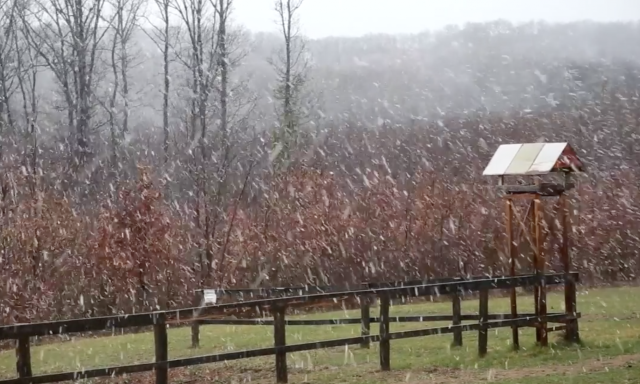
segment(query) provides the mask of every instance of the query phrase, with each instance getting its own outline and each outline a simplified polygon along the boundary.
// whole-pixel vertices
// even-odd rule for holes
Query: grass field
[[[506,384],[581,383],[585,384],[606,383],[640,383],[640,288],[609,288],[579,292],[578,306],[583,315],[580,324],[583,346],[565,345],[561,340],[561,335],[550,334],[552,345],[547,350],[535,346],[533,329],[521,329],[521,351],[513,353],[510,344],[510,329],[491,330],[489,337],[489,354],[481,360],[477,356],[477,333],[464,333],[464,347],[451,349],[452,334],[391,341],[391,372],[380,373],[377,347],[374,343],[369,350],[353,347],[289,354],[290,382],[333,383],[471,383],[495,382]],[[153,361],[153,337],[150,333],[89,339],[81,339],[31,348],[34,374],[55,372]],[[201,349],[190,350],[190,331],[188,327],[169,330],[169,356],[173,358],[268,346],[273,344],[272,328],[268,326],[202,326],[201,331]],[[269,383],[275,381],[274,356],[194,367],[170,372],[172,383]],[[287,326],[287,343],[293,343],[339,338],[359,334],[359,325],[333,326]],[[391,307],[391,315],[413,315],[451,312],[450,303],[426,303]],[[12,350],[0,353],[0,378],[13,377],[15,370],[15,356]],[[490,312],[509,312],[509,300],[491,298]],[[443,323],[392,324],[391,331],[437,326]],[[550,294],[548,311],[561,311],[563,307],[561,294]],[[359,311],[328,313],[312,316],[316,318],[359,317]],[[116,382],[141,382],[151,380],[150,373],[112,380]],[[532,312],[532,297],[519,297],[519,311]],[[477,300],[463,301],[463,313],[477,312]],[[378,324],[372,324],[372,332],[377,330]]]

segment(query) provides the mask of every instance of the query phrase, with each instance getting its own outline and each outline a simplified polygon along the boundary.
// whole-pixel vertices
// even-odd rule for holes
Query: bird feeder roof
[[[507,144],[499,146],[483,173],[484,176],[529,175],[541,175],[548,174],[552,172],[581,172],[585,169],[583,164],[569,143],[564,142],[560,143],[541,143]]]

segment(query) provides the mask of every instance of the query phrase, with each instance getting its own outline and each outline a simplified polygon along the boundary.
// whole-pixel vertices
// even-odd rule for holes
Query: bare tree
[[[205,197],[204,204],[208,217],[212,217],[208,235],[212,240],[218,232],[218,224],[226,224],[226,235],[218,241],[217,277],[213,275],[214,267],[214,252],[207,252],[207,279],[212,285],[217,278],[217,283],[222,282],[229,239],[229,235],[235,221],[238,201],[244,194],[250,176],[254,166],[254,160],[251,161],[238,180],[242,185],[236,192],[232,187],[232,164],[239,154],[235,146],[243,140],[239,136],[233,134],[247,127],[243,118],[248,116],[255,105],[255,100],[244,88],[244,83],[240,81],[233,85],[230,79],[230,74],[239,63],[246,53],[243,49],[242,30],[231,28],[230,17],[233,5],[233,0],[214,0],[213,4],[218,24],[216,43],[217,81],[214,85],[217,95],[217,114],[218,128],[215,132],[212,148],[213,162],[215,166],[213,174],[204,176],[212,179],[211,186]],[[226,216],[223,209],[230,203],[233,207],[231,216]],[[233,197],[235,191],[237,196]]]
[[[195,224],[202,234],[201,242],[195,269],[200,271],[199,285],[203,285],[205,276],[206,264],[210,267],[210,262],[213,258],[213,245],[214,229],[217,223],[210,213],[208,205],[211,180],[207,175],[211,164],[211,151],[207,139],[208,117],[211,113],[211,104],[209,98],[212,92],[218,63],[216,59],[218,41],[216,37],[218,18],[212,3],[208,0],[174,0],[172,6],[178,15],[186,33],[185,46],[179,47],[176,51],[177,57],[190,74],[188,85],[190,95],[189,99],[187,133],[190,148],[197,144],[198,151],[190,151],[189,170],[193,183],[195,200],[194,202]]]
[[[191,94],[189,124],[189,139],[193,143],[198,139],[202,160],[206,159],[207,119],[210,105],[209,98],[214,84],[218,61],[216,60],[217,42],[216,36],[218,19],[210,0],[175,0],[172,4],[180,19],[186,32],[186,47],[177,51],[178,57],[183,64],[191,72],[190,88]]]
[[[25,136],[23,156],[26,168],[31,174],[31,183],[32,193],[35,194],[37,190],[38,160],[38,134],[36,125],[38,117],[38,98],[36,90],[40,63],[39,57],[32,44],[28,44],[31,40],[29,24],[33,21],[29,19],[28,11],[30,4],[27,2],[21,2],[22,6],[17,9],[17,14],[19,19],[13,41],[15,51],[19,53],[16,57],[16,69],[20,75],[17,77],[18,87],[21,97],[25,131]]]
[[[129,94],[129,68],[135,64],[131,50],[132,46],[132,37],[139,24],[145,0],[108,0],[113,10],[113,14],[110,18],[112,31],[111,62],[113,81],[109,104],[109,118],[111,131],[112,161],[112,167],[116,167],[118,163],[118,150],[129,128],[130,99]],[[121,114],[117,110],[120,101],[122,109]]]
[[[300,32],[297,14],[304,0],[276,0],[275,8],[278,18],[278,23],[284,43],[282,51],[277,55],[276,60],[271,61],[278,77],[279,83],[274,93],[274,97],[282,103],[280,114],[280,128],[275,137],[276,145],[280,146],[281,157],[288,157],[291,149],[297,140],[298,130],[301,118],[300,99],[301,93],[307,81],[308,65],[305,42]]]
[[[163,56],[163,105],[162,109],[163,119],[163,162],[167,165],[169,158],[169,144],[170,140],[169,121],[169,106],[170,76],[170,56],[171,42],[172,38],[170,32],[171,25],[170,22],[170,12],[172,0],[154,0],[158,10],[161,25],[157,26],[152,23],[152,33],[148,34],[161,51]]]
[[[214,6],[218,21],[217,42],[217,65],[220,73],[219,96],[220,120],[220,139],[221,137],[220,147],[224,148],[228,147],[228,97],[230,56],[229,52],[228,37],[228,25],[229,17],[233,4],[233,0],[216,0]]]
[[[246,122],[246,118],[255,104],[255,98],[246,90],[244,82],[231,80],[231,73],[244,56],[242,30],[233,28],[230,19],[233,7],[233,0],[174,0],[173,7],[180,19],[185,32],[184,44],[176,49],[177,57],[189,74],[187,86],[189,90],[187,125],[187,139],[191,143],[189,152],[190,175],[193,186],[194,223],[201,235],[198,255],[195,261],[195,269],[200,275],[199,284],[214,283],[214,270],[221,271],[227,251],[228,238],[224,237],[222,228],[232,228],[235,215],[226,216],[228,206],[244,193],[245,188],[237,187],[236,182],[246,186],[246,180],[252,172],[253,165],[237,171],[239,151],[233,148],[239,138],[234,136]]]
[[[13,43],[18,21],[17,14],[18,3],[17,0],[0,0],[0,161],[4,157],[5,143],[14,130],[14,123],[9,102],[10,97],[15,89],[16,79],[20,75],[15,71],[16,66],[15,64],[17,52]]]
[[[104,9],[105,0],[37,0],[32,16],[37,22],[30,25],[29,35],[32,46],[55,76],[60,86],[66,105],[68,123],[73,143],[73,156],[72,165],[75,170],[79,170],[87,161],[91,152],[90,137],[93,113],[95,108],[96,64],[98,53],[107,28],[101,28],[100,23]]]

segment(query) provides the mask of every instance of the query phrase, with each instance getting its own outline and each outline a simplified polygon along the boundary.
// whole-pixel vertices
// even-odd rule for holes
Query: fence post
[[[156,364],[155,368],[156,380],[156,384],[168,384],[168,367],[167,363],[168,359],[168,342],[167,327],[164,315],[158,315],[155,320],[154,327],[155,355],[155,360]]]
[[[380,297],[380,340],[379,344],[380,352],[380,363],[382,371],[390,371],[390,351],[389,322],[390,302],[390,298],[388,294],[382,294]]]
[[[487,324],[488,316],[489,291],[487,288],[483,288],[480,290],[479,301],[479,322],[478,347],[478,352],[480,357],[484,357],[487,353],[488,337],[488,328]]]
[[[195,349],[200,347],[200,341],[199,337],[200,333],[199,320],[197,319],[199,314],[199,309],[204,303],[204,290],[196,290],[194,296],[193,306],[194,308],[193,319],[191,327],[191,348]]]
[[[27,378],[32,376],[31,358],[30,349],[30,340],[29,336],[21,336],[17,339],[16,354],[16,365],[17,371],[19,378]]]
[[[566,272],[565,279],[565,313],[574,317],[566,322],[566,328],[565,339],[572,343],[580,343],[579,329],[577,315],[577,300],[576,283],[572,275]]]
[[[371,300],[369,295],[360,297],[361,315],[361,336],[370,336],[370,308]],[[370,340],[366,339],[361,342],[360,346],[363,348],[370,348]]]
[[[571,269],[571,228],[571,220],[569,216],[570,203],[566,195],[562,194],[559,199],[561,212],[562,237],[561,256],[564,270],[565,306],[565,313],[573,318],[567,321],[566,326],[565,340],[569,342],[576,343],[580,342],[577,314],[577,303],[576,282],[570,271]]]
[[[461,326],[461,295],[459,291],[455,291],[457,292],[452,295],[452,308],[453,312],[452,325],[458,328],[454,328],[453,335],[453,341],[452,346],[459,347],[463,345],[463,339]]]
[[[284,348],[286,345],[285,312],[285,306],[281,305],[277,305],[272,307],[274,319],[274,345],[277,349],[275,354],[276,360],[276,383],[287,383],[288,380],[286,352]]]

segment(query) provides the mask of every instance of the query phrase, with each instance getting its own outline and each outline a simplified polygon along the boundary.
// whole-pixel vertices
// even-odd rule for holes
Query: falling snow
[[[87,37],[72,36],[80,28],[72,18],[74,2],[58,9],[59,28],[40,26],[55,2],[38,1],[19,7],[19,1],[0,0],[0,138],[0,325],[125,314],[192,306],[195,289],[316,285],[359,287],[363,281],[395,281],[444,277],[508,274],[502,203],[491,180],[480,173],[500,144],[531,142],[570,142],[588,168],[585,174],[576,176],[570,216],[574,266],[584,284],[621,284],[637,280],[640,269],[640,26],[636,23],[575,22],[566,24],[489,22],[401,36],[372,35],[355,38],[306,39],[301,35],[287,35],[247,31],[238,19],[219,30],[221,1],[206,2],[161,0],[147,4],[139,0],[85,1]],[[548,252],[547,271],[561,271],[558,240],[552,233],[544,244]],[[142,8],[162,6],[167,1],[173,14],[167,37],[161,17],[146,17]],[[357,348],[345,346],[337,360],[344,369],[366,363]],[[316,354],[296,353],[292,359],[295,370],[313,372],[318,363]],[[482,373],[484,381],[493,382],[514,366],[509,359]],[[190,8],[200,3],[204,25],[197,35]],[[84,370],[87,359],[77,351],[66,368]],[[229,351],[241,348],[232,337],[217,342]],[[612,310],[606,300],[595,300],[597,311]],[[292,47],[293,67],[286,69],[287,45]],[[628,348],[622,336],[614,341],[621,354]],[[123,25],[105,20],[117,20],[119,7],[126,16]],[[205,304],[216,303],[219,297],[211,290]],[[516,265],[523,271],[529,266],[522,255]],[[220,33],[226,33],[227,51],[220,47]],[[628,318],[612,316],[623,328]],[[196,34],[206,48],[193,46]],[[405,373],[405,382],[416,380],[413,373]],[[465,368],[482,369],[464,360]],[[43,350],[35,361],[48,359]]]

